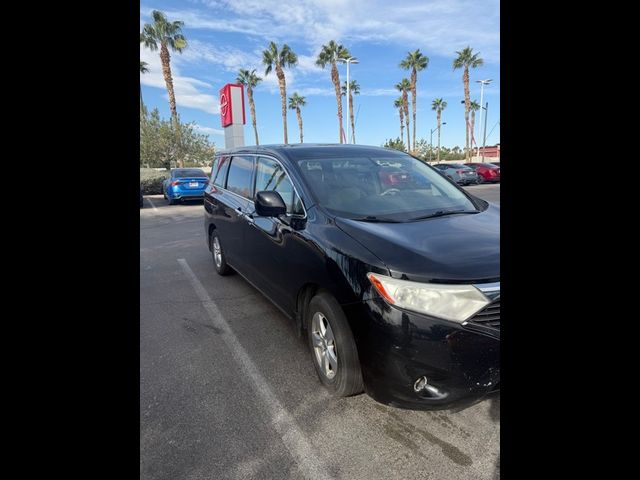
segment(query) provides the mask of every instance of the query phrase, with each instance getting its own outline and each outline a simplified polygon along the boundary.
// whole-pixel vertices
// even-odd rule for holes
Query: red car
[[[492,183],[500,182],[500,167],[487,163],[465,163],[464,165],[469,167],[475,170],[483,183],[488,182],[494,182]]]

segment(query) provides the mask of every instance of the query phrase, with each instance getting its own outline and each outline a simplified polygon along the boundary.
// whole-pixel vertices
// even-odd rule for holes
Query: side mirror
[[[261,191],[256,194],[255,208],[257,215],[265,217],[277,217],[286,214],[286,206],[280,194],[274,191]]]

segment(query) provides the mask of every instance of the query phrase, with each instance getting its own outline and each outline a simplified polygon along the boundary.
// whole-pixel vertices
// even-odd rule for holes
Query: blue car
[[[179,168],[171,170],[169,177],[163,181],[163,195],[168,201],[171,206],[183,200],[187,200],[202,199],[204,194],[205,187],[207,186],[209,179],[203,170],[190,168]]]

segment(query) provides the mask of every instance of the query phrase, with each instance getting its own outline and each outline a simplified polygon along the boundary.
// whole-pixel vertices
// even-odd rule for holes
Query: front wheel
[[[327,292],[322,292],[313,297],[307,309],[306,316],[307,333],[313,361],[316,372],[322,384],[334,395],[340,397],[345,397],[361,393],[364,387],[356,345],[350,327],[342,309],[334,297]]]

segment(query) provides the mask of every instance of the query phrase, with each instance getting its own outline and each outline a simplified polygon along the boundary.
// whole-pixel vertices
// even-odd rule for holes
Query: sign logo
[[[226,117],[228,109],[228,101],[226,96],[223,92],[220,97],[220,110],[223,117]]]

